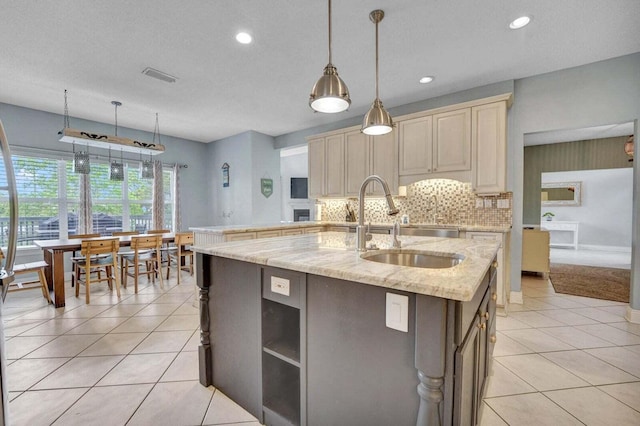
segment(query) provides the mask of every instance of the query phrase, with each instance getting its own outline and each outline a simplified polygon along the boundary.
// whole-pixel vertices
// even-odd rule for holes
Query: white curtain
[[[153,184],[152,218],[152,229],[164,229],[164,202],[163,179],[163,170],[162,163],[156,160],[153,164],[154,175]]]
[[[76,234],[84,234],[93,233],[92,210],[92,200],[91,193],[90,174],[80,174],[80,203],[78,215],[78,222]]]
[[[179,190],[180,186],[180,182],[179,178],[180,174],[179,171],[181,167],[177,162],[174,166],[174,188],[173,192],[174,196],[173,201],[173,209],[175,220],[175,227],[174,232],[179,232],[182,228],[181,218],[180,199],[180,192]]]

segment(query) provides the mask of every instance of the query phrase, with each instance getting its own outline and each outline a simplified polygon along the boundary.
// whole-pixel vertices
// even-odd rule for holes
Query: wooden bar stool
[[[77,251],[74,251],[71,259],[72,265],[71,286],[74,287],[77,279],[83,271],[79,268],[77,268],[77,262],[84,262],[85,260],[84,256],[79,256]],[[69,239],[82,239],[97,238],[101,236],[99,233],[93,233],[89,234],[83,234],[69,235]],[[100,270],[97,270],[98,274],[98,278],[100,278]],[[109,255],[103,255],[99,257],[105,257]]]
[[[194,244],[194,233],[192,232],[175,233],[175,247],[173,247],[168,251],[169,259],[169,263],[167,269],[167,279],[169,278],[171,263],[175,261],[177,273],[177,284],[180,285],[181,271],[184,270],[188,270],[192,276],[193,274],[193,252],[190,247]],[[189,258],[189,262],[187,266],[186,262],[186,258]]]
[[[76,278],[76,297],[79,297],[79,288],[81,283],[84,283],[86,288],[86,303],[90,304],[90,296],[91,272],[93,268],[104,268],[106,278],[98,277],[95,282],[107,281],[110,289],[113,289],[113,280],[115,279],[117,295],[120,299],[120,281],[117,272],[118,268],[117,255],[119,248],[119,238],[110,238],[106,239],[93,239],[83,240],[81,244],[81,253],[86,260],[77,264],[79,268],[84,270],[85,276],[84,282]],[[109,255],[106,257],[95,257],[104,254]]]
[[[161,287],[164,288],[162,273],[158,274],[158,271],[161,259],[161,249],[163,237],[160,233],[155,235],[147,235],[133,236],[131,240],[131,246],[132,252],[122,254],[122,261],[121,270],[124,278],[123,284],[126,289],[129,275],[134,278],[135,293],[138,293],[138,280],[140,275],[145,275],[155,283],[155,277],[159,274]],[[129,271],[133,268],[133,272]],[[143,270],[140,269],[143,265]]]
[[[51,305],[52,301],[49,292],[44,270],[49,265],[44,261],[38,261],[22,264],[14,264],[13,271],[15,276],[36,272],[38,276],[38,280],[19,282],[15,281],[10,284],[8,292],[12,292],[32,289],[37,288],[41,288],[43,296]],[[0,261],[4,260],[5,256],[1,248],[0,251]]]

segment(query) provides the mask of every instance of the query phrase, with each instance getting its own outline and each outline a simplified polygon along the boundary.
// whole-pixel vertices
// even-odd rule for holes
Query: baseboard
[[[625,319],[631,323],[640,324],[640,310],[634,309],[629,305],[628,305],[626,310]]]
[[[631,247],[621,246],[613,246],[597,245],[593,245],[581,244],[577,247],[582,250],[605,251],[627,253],[631,253]]]
[[[519,304],[523,304],[523,293],[520,291],[515,291],[511,290],[509,298],[509,302],[512,303]]]

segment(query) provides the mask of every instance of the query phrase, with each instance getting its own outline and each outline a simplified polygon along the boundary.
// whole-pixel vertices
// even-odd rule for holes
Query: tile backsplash
[[[416,182],[407,186],[407,192],[406,197],[394,197],[394,201],[400,210],[399,214],[395,217],[387,215],[387,206],[384,198],[366,197],[365,202],[365,222],[378,223],[393,223],[404,215],[408,216],[410,223],[429,224],[441,224],[483,226],[512,226],[512,193],[508,192],[493,196],[479,197],[471,189],[471,184],[447,179],[433,179]],[[321,219],[326,221],[345,222],[347,202],[355,212],[357,218],[359,214],[357,197],[346,199],[322,199],[322,208]]]

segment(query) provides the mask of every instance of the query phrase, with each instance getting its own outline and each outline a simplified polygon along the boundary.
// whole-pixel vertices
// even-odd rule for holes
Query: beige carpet
[[[550,280],[556,292],[566,294],[623,302],[629,302],[630,288],[630,270],[626,269],[606,268],[588,266],[564,264],[551,264]]]

